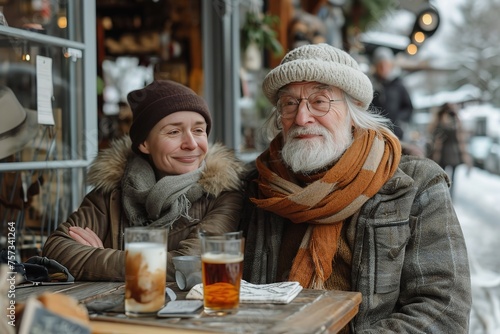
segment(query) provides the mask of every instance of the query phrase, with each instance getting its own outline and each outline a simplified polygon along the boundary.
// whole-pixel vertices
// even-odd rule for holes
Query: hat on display
[[[318,44],[310,44],[302,46],[292,50],[286,54],[279,65],[268,73],[263,82],[263,92],[271,102],[275,104],[278,99],[278,91],[287,84],[304,81],[324,83],[339,88],[361,103],[364,108],[368,107],[373,97],[373,87],[371,81],[361,69],[358,63],[346,52],[342,50],[325,43]]]
[[[204,99],[188,87],[174,81],[168,80],[157,80],[143,88],[132,91],[127,95],[127,99],[133,114],[133,119],[130,131],[130,137],[132,141],[132,150],[137,153],[141,154],[138,147],[147,137],[152,128],[163,118],[173,113],[180,111],[191,111],[196,112],[203,116],[207,124],[207,136],[210,132],[212,120],[208,107]]]
[[[5,86],[0,86],[0,159],[7,157],[23,149],[37,134],[36,127],[38,123],[36,111],[24,108],[20,103],[11,89]]]

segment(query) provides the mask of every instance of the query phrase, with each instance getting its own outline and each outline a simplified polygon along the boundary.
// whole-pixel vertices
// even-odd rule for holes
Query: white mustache
[[[326,129],[320,127],[314,126],[315,127],[307,128],[297,127],[292,129],[288,132],[288,136],[291,140],[294,137],[302,135],[320,135],[324,136],[329,134],[328,133]]]

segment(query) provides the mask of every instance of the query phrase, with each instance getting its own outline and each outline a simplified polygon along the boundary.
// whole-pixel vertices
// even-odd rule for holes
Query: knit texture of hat
[[[292,50],[286,54],[279,65],[268,73],[263,82],[263,91],[267,98],[275,105],[278,99],[277,94],[279,89],[290,83],[297,82],[318,82],[334,86],[339,88],[360,102],[364,108],[368,108],[373,96],[373,87],[369,78],[363,73],[358,64],[349,54],[344,51],[327,44],[326,43],[305,45]]]
[[[152,128],[163,118],[173,113],[180,111],[189,111],[196,112],[202,115],[207,123],[207,127],[206,131],[208,136],[210,132],[212,122],[209,110],[205,100],[189,88],[179,83],[168,80],[157,80],[145,87],[137,90],[132,91],[127,95],[127,99],[133,114],[133,119],[130,131],[130,137],[132,141],[132,150],[137,153],[141,154],[138,147],[147,137]]]

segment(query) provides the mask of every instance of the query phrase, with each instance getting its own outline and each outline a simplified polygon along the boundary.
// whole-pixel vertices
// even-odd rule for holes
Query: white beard
[[[345,151],[352,143],[353,140],[350,125],[350,120],[346,119],[346,124],[342,124],[338,126],[338,131],[332,133],[320,125],[315,125],[311,127],[299,127],[295,126],[291,128],[287,135],[281,154],[284,161],[294,173],[300,172],[305,174],[322,169],[330,165],[339,159]],[[321,137],[306,139],[294,139],[298,135],[304,135],[311,134],[321,135]]]

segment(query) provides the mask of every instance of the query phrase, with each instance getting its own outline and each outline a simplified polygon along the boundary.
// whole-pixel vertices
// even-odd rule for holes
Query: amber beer
[[[240,285],[242,276],[243,264],[243,254],[219,254],[207,253],[202,256],[202,267],[204,291],[204,304],[206,312],[218,312],[229,313],[236,310],[239,306]]]

